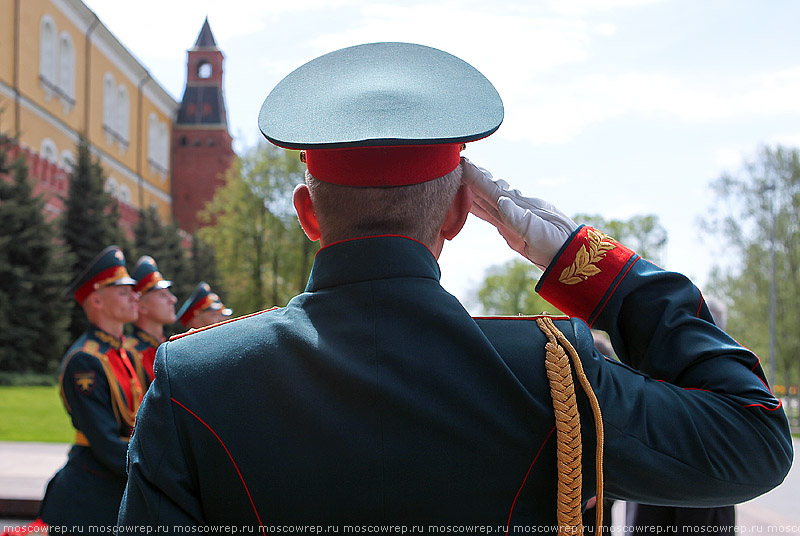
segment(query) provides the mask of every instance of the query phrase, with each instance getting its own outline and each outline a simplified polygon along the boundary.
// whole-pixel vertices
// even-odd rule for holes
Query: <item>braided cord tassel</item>
[[[603,510],[603,428],[602,417],[598,401],[584,372],[578,355],[574,348],[549,317],[541,317],[536,319],[538,326],[547,337],[545,366],[551,389],[556,421],[558,478],[557,499],[557,518],[559,525],[559,532],[572,535],[583,535],[583,528],[581,512],[581,499],[582,477],[581,470],[582,444],[580,430],[580,419],[578,414],[570,363],[571,359],[581,386],[586,393],[593,411],[597,438],[596,462],[597,484],[596,535],[601,533]]]

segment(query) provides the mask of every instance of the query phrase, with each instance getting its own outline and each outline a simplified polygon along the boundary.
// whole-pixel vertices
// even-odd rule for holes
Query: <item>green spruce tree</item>
[[[211,287],[216,292],[222,296],[226,295],[224,284],[217,268],[216,257],[213,247],[195,234],[192,239],[191,250],[191,257],[192,273],[191,278],[192,282],[190,293],[193,289],[197,282],[206,281]]]
[[[70,176],[68,194],[66,199],[62,225],[64,241],[67,247],[75,255],[70,271],[73,278],[78,276],[95,256],[107,246],[116,244],[126,250],[127,243],[118,225],[117,201],[104,189],[106,178],[98,159],[92,156],[88,142],[82,138],[77,146],[77,161]],[[87,321],[82,310],[75,303],[71,312],[70,333],[73,338],[77,338],[87,327]]]
[[[67,325],[69,308],[67,302],[61,299],[62,292],[70,277],[66,264],[70,259],[63,247],[53,239],[56,235],[53,225],[45,220],[44,201],[41,196],[35,196],[24,158],[20,156],[12,163],[8,163],[8,151],[15,141],[4,135],[0,135],[0,371],[7,372],[45,374],[54,372],[68,343]]]
[[[139,219],[134,229],[135,237],[135,248],[136,256],[128,260],[133,264],[141,255],[149,255],[155,259],[161,272],[165,278],[172,281],[171,291],[181,300],[185,299],[191,292],[197,282],[193,280],[193,272],[192,263],[184,246],[184,238],[175,223],[163,223],[155,207],[151,207],[140,211]]]

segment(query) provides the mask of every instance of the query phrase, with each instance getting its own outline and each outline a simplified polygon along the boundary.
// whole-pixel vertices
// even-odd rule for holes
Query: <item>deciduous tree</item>
[[[292,193],[295,185],[303,181],[303,170],[297,154],[262,143],[237,160],[227,175],[225,185],[219,189],[201,216],[206,221],[214,221],[214,225],[200,229],[199,236],[213,247],[221,277],[227,290],[225,300],[239,315],[276,305],[281,305],[304,288],[317,246],[306,238],[297,220],[292,203]]]
[[[485,313],[492,315],[538,314],[543,312],[554,313],[560,313],[557,309],[542,298],[535,291],[535,287],[542,273],[540,269],[526,260],[514,259],[502,265],[491,267],[487,272],[486,278],[478,292],[478,299]]]
[[[719,261],[711,278],[711,289],[717,296],[726,296],[729,303],[728,332],[759,355],[766,369],[770,371],[770,306],[771,284],[775,284],[775,360],[774,367],[777,377],[770,380],[782,386],[797,385],[800,366],[800,239],[800,153],[799,149],[776,146],[761,148],[734,173],[724,173],[712,183],[715,194],[714,203],[704,221],[704,229],[718,244]]]

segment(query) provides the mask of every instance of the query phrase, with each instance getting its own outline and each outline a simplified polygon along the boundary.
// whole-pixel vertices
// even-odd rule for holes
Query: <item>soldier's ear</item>
[[[321,234],[317,218],[307,185],[303,184],[299,184],[295,189],[293,195],[293,203],[303,230],[310,240],[315,241],[320,239]]]
[[[464,225],[469,214],[473,201],[474,195],[471,189],[462,183],[448,211],[448,213],[442,226],[441,233],[444,239],[451,240],[460,232]]]

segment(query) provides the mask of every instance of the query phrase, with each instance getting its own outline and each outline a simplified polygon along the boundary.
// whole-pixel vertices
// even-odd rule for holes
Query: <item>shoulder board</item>
[[[106,333],[99,330],[95,330],[93,335],[101,341],[116,349],[120,348],[120,340],[117,339]]]
[[[100,346],[98,342],[93,340],[87,340],[84,344],[79,350],[88,354],[95,356],[102,354],[100,350]]]
[[[193,328],[184,333],[172,335],[169,339],[170,342],[180,339],[187,336],[233,322],[259,315],[268,312],[280,309],[278,306],[272,308],[245,315],[199,328]]]
[[[571,318],[567,315],[559,314],[557,315],[544,312],[538,315],[522,315],[522,314],[514,316],[472,316],[474,320],[535,320],[539,318],[550,318],[556,320],[568,320]]]

